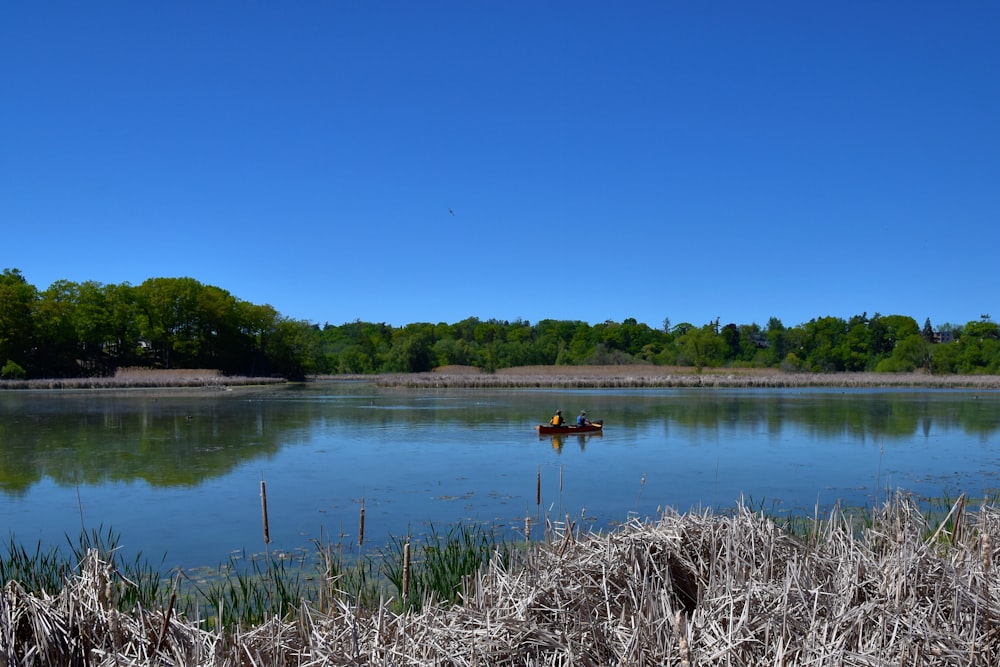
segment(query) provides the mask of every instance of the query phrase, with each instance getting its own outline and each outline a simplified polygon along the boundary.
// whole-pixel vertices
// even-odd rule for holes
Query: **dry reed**
[[[783,529],[771,519],[742,505],[726,515],[709,511],[667,512],[654,521],[631,520],[612,533],[575,535],[571,524],[556,523],[554,541],[529,548],[514,567],[495,559],[468,582],[461,605],[427,604],[419,610],[393,614],[389,600],[369,610],[340,595],[322,612],[304,603],[285,619],[274,617],[258,626],[226,632],[204,630],[197,619],[185,619],[168,610],[143,610],[121,615],[110,602],[115,591],[129,584],[92,553],[58,596],[33,596],[13,581],[0,591],[0,661],[5,664],[180,665],[759,665],[1000,665],[998,585],[991,570],[1000,522],[1000,510],[989,504],[974,510],[962,503],[936,531],[908,496],[900,495],[871,512],[862,526],[856,516],[836,509],[800,535]]]
[[[270,543],[269,530],[269,525],[267,503],[266,486],[266,482],[262,479],[260,483],[260,493],[262,518],[263,540],[266,547]]]
[[[171,369],[123,368],[118,370],[114,376],[79,378],[62,378],[19,380],[0,380],[0,390],[9,389],[27,389],[46,390],[69,389],[92,389],[173,388],[210,388],[225,389],[237,386],[252,386],[287,383],[286,379],[269,377],[228,376],[215,369]]]
[[[365,533],[365,517],[366,513],[365,506],[365,498],[362,496],[360,510],[359,521],[358,544],[359,548],[363,546]]]
[[[876,387],[949,388],[1000,389],[1000,376],[976,375],[933,375],[925,373],[788,373],[770,369],[705,369],[699,373],[693,368],[663,367],[648,365],[626,366],[537,366],[503,369],[491,374],[478,374],[437,372],[364,376],[349,376],[354,379],[365,379],[387,387],[430,388],[551,388],[564,389],[587,388],[723,388],[783,388],[806,387],[868,388]]]

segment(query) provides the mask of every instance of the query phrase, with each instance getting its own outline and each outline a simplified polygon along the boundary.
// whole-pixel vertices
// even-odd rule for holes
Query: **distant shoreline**
[[[698,371],[694,368],[635,365],[614,366],[532,366],[501,369],[492,374],[468,367],[446,367],[423,373],[318,376],[312,380],[368,381],[382,387],[423,388],[684,388],[783,388],[806,387],[852,388],[913,388],[1000,389],[1000,375],[933,375],[925,373],[788,373],[772,369],[737,369],[715,368]]]
[[[120,369],[115,376],[80,378],[58,378],[18,380],[0,380],[0,390],[92,390],[115,389],[170,389],[209,388],[224,390],[239,387],[261,386],[288,383],[284,378],[237,376],[226,376],[214,369],[171,369],[167,370],[140,368]]]
[[[368,382],[380,387],[441,389],[446,388],[486,389],[549,388],[567,389],[584,388],[890,388],[963,389],[1000,390],[1000,375],[934,375],[926,373],[789,373],[771,369],[738,369],[714,368],[698,371],[694,368],[641,365],[620,365],[615,366],[529,366],[501,369],[493,373],[486,373],[475,367],[450,366],[423,373],[325,375],[310,377],[307,382],[340,381]],[[177,370],[125,369],[112,377],[0,380],[0,390],[66,390],[207,388],[224,390],[233,388],[288,384],[287,379],[270,377],[226,376],[212,369]]]

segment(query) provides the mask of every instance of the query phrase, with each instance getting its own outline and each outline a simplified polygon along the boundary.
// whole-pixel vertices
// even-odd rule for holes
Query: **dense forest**
[[[904,372],[923,369],[933,373],[1000,374],[1000,327],[986,316],[962,325],[945,325],[935,330],[928,318],[921,327],[912,316],[863,313],[846,319],[826,315],[789,328],[773,316],[765,325],[710,322],[697,325],[686,322],[654,328],[633,319],[592,324],[580,321],[544,320],[538,322],[468,319],[452,324],[413,323],[401,327],[357,321],[338,325],[319,325],[282,316],[273,307],[244,302],[223,289],[188,278],[152,278],[139,285],[57,281],[44,290],[37,289],[16,269],[4,269],[0,279],[0,378],[74,377],[113,374],[119,367],[212,368],[233,375],[303,377],[312,374],[353,374],[427,371],[440,366],[469,365],[491,372],[506,367],[529,365],[653,364],[704,367],[768,367],[801,372]]]

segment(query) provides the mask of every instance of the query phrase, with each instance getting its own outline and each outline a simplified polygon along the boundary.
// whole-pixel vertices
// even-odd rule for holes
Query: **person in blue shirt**
[[[587,419],[585,411],[581,411],[577,419],[577,426],[582,426],[589,425],[591,422]]]

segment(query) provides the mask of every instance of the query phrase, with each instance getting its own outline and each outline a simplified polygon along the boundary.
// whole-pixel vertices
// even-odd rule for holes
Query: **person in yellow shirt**
[[[561,410],[557,410],[554,416],[551,418],[550,423],[551,426],[564,426],[565,423]]]

